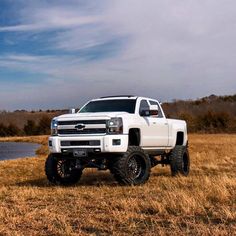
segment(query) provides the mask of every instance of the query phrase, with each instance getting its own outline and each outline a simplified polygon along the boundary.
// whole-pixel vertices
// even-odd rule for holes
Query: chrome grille
[[[58,125],[73,125],[82,124],[80,123],[85,124],[106,124],[106,120],[73,120],[71,121],[58,121]]]
[[[81,135],[106,134],[106,120],[75,120],[71,121],[58,121],[58,135]],[[79,125],[82,125],[82,127],[83,128],[79,129],[75,127]]]

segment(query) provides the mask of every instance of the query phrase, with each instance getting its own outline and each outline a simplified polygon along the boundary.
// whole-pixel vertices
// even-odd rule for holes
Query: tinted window
[[[142,111],[145,110],[149,110],[149,105],[147,101],[146,100],[142,100],[140,103],[140,107],[139,111],[140,115]]]
[[[158,118],[163,118],[163,115],[160,108],[159,104],[157,102],[150,100],[149,101],[150,105],[157,105],[158,109]]]
[[[158,103],[154,101],[150,100],[149,101],[150,105],[157,105],[158,107]]]
[[[135,112],[135,108],[136,100],[134,99],[116,99],[112,100],[105,100],[93,101],[89,102],[86,106],[79,111],[79,113],[94,112],[117,112],[121,111],[124,112],[133,113]]]

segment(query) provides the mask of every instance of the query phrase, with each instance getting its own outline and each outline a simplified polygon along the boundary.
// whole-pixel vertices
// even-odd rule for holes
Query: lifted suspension
[[[168,165],[170,164],[169,157],[169,155],[165,153],[166,154],[163,154],[159,156],[150,156],[151,163],[152,167],[153,167],[160,164],[163,166]]]

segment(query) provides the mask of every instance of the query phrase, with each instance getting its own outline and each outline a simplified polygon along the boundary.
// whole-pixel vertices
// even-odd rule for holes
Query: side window
[[[158,107],[158,118],[163,118],[163,114],[158,103],[154,101],[150,100],[149,101],[150,105],[157,105]]]
[[[139,113],[141,116],[141,112],[144,110],[148,110],[149,109],[149,105],[147,101],[148,100],[141,100],[140,104]]]

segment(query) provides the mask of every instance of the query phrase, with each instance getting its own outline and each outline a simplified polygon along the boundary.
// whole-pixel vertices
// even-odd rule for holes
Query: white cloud
[[[39,34],[46,30],[59,31],[45,39],[47,45],[47,49],[60,51],[59,55],[50,54],[43,56],[37,56],[29,54],[8,54],[0,56],[0,66],[27,72],[44,73],[48,83],[40,85],[40,89],[35,87],[36,89],[45,91],[45,97],[57,105],[73,103],[76,97],[84,101],[91,97],[109,94],[130,93],[150,96],[162,99],[183,98],[189,98],[203,96],[213,93],[223,94],[235,92],[236,34],[233,29],[236,19],[234,12],[236,2],[232,0],[227,0],[223,3],[215,0],[184,1],[168,0],[151,0],[147,1],[126,0],[105,1],[101,8],[91,7],[82,7],[73,0],[73,5],[68,4],[53,6],[48,5],[34,8],[28,7],[21,14],[20,25],[0,27],[0,31],[34,31]],[[87,50],[107,43],[113,40],[118,40],[123,37],[126,39],[123,49],[111,56],[89,61],[85,58],[87,53],[81,55],[80,50]],[[33,94],[34,84],[31,90],[27,90],[29,94]],[[55,94],[50,92],[53,85]],[[59,98],[54,95],[61,94]],[[116,49],[111,47],[110,51]]]
[[[7,32],[11,31],[15,32],[36,31],[36,32],[43,31],[65,29],[76,27],[84,25],[98,22],[99,17],[95,16],[78,15],[78,9],[69,8],[65,6],[61,7],[57,7],[53,6],[53,7],[47,6],[49,7],[43,8],[38,7],[34,8],[29,7],[25,9],[19,11],[19,19],[20,23],[15,25],[7,26],[0,26],[0,32]]]

